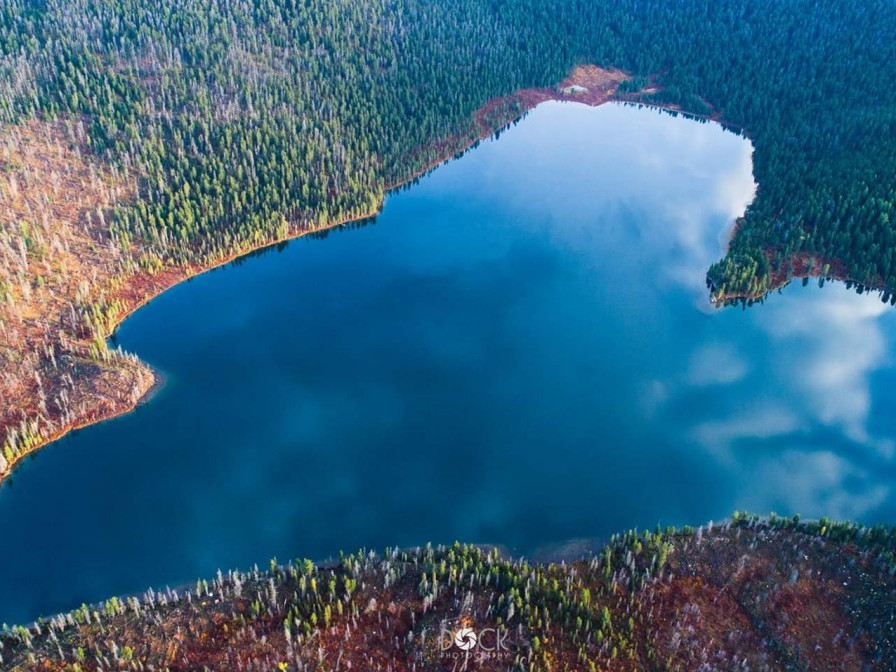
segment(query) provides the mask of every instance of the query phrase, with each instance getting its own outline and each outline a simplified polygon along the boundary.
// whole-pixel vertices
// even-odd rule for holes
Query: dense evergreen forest
[[[842,274],[868,287],[895,288],[896,93],[891,83],[896,70],[896,6],[891,2],[715,0],[457,0],[333,0],[164,0],[155,4],[127,0],[7,0],[0,9],[0,120],[12,123],[35,116],[64,119],[86,132],[93,150],[139,187],[137,200],[119,206],[109,225],[117,241],[144,240],[152,251],[128,262],[146,269],[206,258],[274,237],[288,222],[313,225],[368,212],[377,205],[388,187],[407,179],[440,155],[445,139],[469,135],[471,114],[490,99],[523,87],[553,85],[578,62],[618,67],[634,74],[628,93],[649,81],[660,88],[638,98],[720,117],[753,138],[759,194],[740,226],[726,258],[710,270],[709,281],[718,294],[760,296],[793,269]]]

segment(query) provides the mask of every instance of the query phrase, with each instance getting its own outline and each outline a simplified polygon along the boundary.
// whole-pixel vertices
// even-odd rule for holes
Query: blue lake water
[[[752,198],[751,144],[721,127],[631,107],[547,103],[501,136],[434,172],[411,189],[390,196],[376,224],[295,242],[177,286],[128,319],[117,336],[122,346],[167,373],[167,387],[138,412],[70,435],[26,462],[0,491],[0,621],[20,622],[116,594],[189,581],[228,568],[293,557],[324,559],[345,550],[459,540],[501,544],[523,554],[566,540],[664,524],[701,524],[736,510],[855,518],[867,522],[896,520],[894,481],[896,311],[836,284],[791,287],[750,310],[712,308],[707,301],[704,272],[721,255],[733,221]]]

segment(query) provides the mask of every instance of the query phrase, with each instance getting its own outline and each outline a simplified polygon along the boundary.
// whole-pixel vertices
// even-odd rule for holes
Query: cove
[[[896,519],[893,483],[896,428],[896,313],[871,296],[854,294],[838,284],[793,286],[750,310],[714,309],[707,302],[704,276],[754,192],[750,142],[719,127],[643,108],[545,103],[505,133],[390,197],[375,224],[293,242],[173,288],[125,321],[117,342],[167,374],[167,385],[133,414],[79,432],[38,452],[0,490],[0,621],[23,622],[110,596],[181,583],[275,557],[324,559],[344,550],[462,541],[501,544],[518,555],[576,538],[600,538],[629,528],[702,523],[742,510],[853,518],[869,523]]]

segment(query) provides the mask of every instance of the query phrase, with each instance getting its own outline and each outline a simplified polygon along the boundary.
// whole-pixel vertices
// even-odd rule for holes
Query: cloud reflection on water
[[[119,334],[123,346],[170,373],[167,389],[138,412],[72,436],[25,464],[0,494],[0,539],[29,553],[0,554],[3,619],[22,620],[80,603],[286,554],[322,558],[344,549],[461,540],[504,543],[521,551],[579,536],[604,536],[630,527],[707,522],[739,509],[859,518],[870,522],[896,520],[892,437],[896,436],[896,371],[892,365],[896,312],[835,282],[823,288],[794,286],[749,310],[711,308],[706,300],[705,271],[722,254],[732,223],[753,195],[750,143],[713,125],[680,120],[649,110],[555,104],[534,111],[531,119],[390,199],[377,225],[307,241],[176,287],[126,321]],[[126,483],[109,507],[108,483]]]
[[[714,308],[708,303],[705,270],[723,255],[735,219],[742,215],[757,191],[752,174],[752,144],[714,125],[693,122],[657,123],[654,109],[634,115],[622,106],[608,106],[595,110],[555,103],[564,113],[546,116],[518,147],[500,145],[502,162],[491,162],[487,151],[469,158],[491,167],[479,188],[483,191],[513,191],[513,183],[520,186],[515,202],[529,212],[542,210],[553,240],[572,250],[590,250],[597,264],[609,254],[628,284],[636,286],[645,273],[673,303],[676,291],[685,290],[706,320],[684,325],[677,350],[662,361],[637,354],[647,372],[639,396],[631,401],[655,427],[685,436],[711,460],[737,484],[731,501],[763,512],[773,505],[784,511],[862,518],[883,505],[892,496],[887,475],[879,476],[880,466],[893,467],[893,426],[874,431],[868,424],[874,403],[874,375],[890,368],[894,313],[875,296],[858,295],[835,282],[822,289],[792,286],[747,310]],[[680,306],[650,306],[668,314],[643,328],[668,329],[679,317]],[[580,140],[582,134],[603,132],[617,123],[628,132],[600,137],[600,152]],[[651,301],[651,293],[622,287],[618,290],[628,300]],[[539,158],[531,165],[520,154],[511,171],[501,171],[516,150]],[[618,231],[619,221],[635,221],[633,230]],[[751,479],[735,478],[746,470]]]

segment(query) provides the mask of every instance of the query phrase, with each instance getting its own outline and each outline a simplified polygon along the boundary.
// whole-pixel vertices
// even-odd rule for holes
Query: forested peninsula
[[[895,301],[894,233],[896,96],[891,83],[896,64],[896,6],[883,0],[860,3],[622,0],[595,3],[575,0],[431,2],[427,0],[203,2],[172,0],[149,4],[128,0],[9,0],[0,14],[0,475],[30,451],[72,428],[126,411],[152,386],[153,374],[134,357],[111,349],[105,340],[127,313],[176,282],[260,246],[377,213],[385,194],[513,120],[534,104],[553,96],[595,103],[611,98],[661,105],[720,121],[749,135],[755,147],[756,199],[738,223],[727,256],[709,269],[707,283],[717,302],[757,300],[795,275],[842,278]]]
[[[494,549],[460,545],[351,554],[320,566],[306,560],[281,565],[274,559],[265,570],[231,571],[193,585],[107,601],[36,623],[0,631],[0,668],[20,671],[193,670],[363,670],[367,672],[408,672],[430,670],[525,670],[533,672],[748,670],[778,671],[803,670],[891,670],[896,647],[896,585],[894,581],[896,531],[891,528],[736,514],[732,520],[695,529],[634,531],[614,536],[600,552],[566,558],[566,563],[540,564],[509,558]]]

